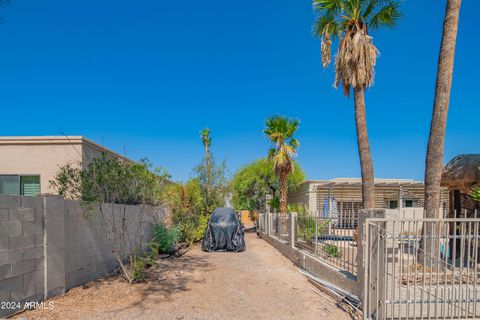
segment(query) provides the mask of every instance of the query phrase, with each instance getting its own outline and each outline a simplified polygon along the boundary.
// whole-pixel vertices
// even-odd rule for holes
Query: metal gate
[[[472,218],[418,219],[367,219],[363,227],[364,251],[364,293],[363,306],[365,319],[480,319],[480,295],[479,232],[480,222],[475,213]]]

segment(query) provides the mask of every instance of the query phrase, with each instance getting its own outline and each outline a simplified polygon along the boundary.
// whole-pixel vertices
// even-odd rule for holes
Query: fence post
[[[368,225],[367,218],[385,218],[385,209],[363,209],[358,212],[357,235],[357,281],[358,285],[357,290],[359,290],[358,294],[361,299],[364,310],[370,307],[368,299],[368,290],[370,290],[369,282],[367,284],[366,274],[366,270],[368,270],[368,264],[372,262],[374,258],[372,258],[372,252],[368,252],[367,248],[371,243],[370,248],[371,249],[375,247],[372,243],[372,239],[365,239],[368,231]],[[368,275],[372,280],[379,276],[379,271],[381,275],[383,274],[383,263],[378,270],[370,270]],[[382,284],[381,288],[376,288],[383,300],[383,294],[384,284]],[[376,253],[384,253],[383,244],[380,249],[376,247]],[[386,230],[386,225],[382,225],[383,230]],[[379,228],[373,229],[378,232]],[[372,302],[376,304],[377,300]],[[377,255],[376,259],[380,259]],[[365,254],[371,255],[369,257]],[[378,243],[374,242],[377,246]]]
[[[318,215],[316,215],[315,218],[315,256],[318,256]]]
[[[289,239],[290,245],[293,249],[295,246],[295,225],[296,225],[295,222],[297,214],[294,212],[290,212],[292,213],[289,213],[290,226],[289,227]]]
[[[278,238],[280,238],[281,232],[281,227],[283,215],[279,214],[277,214],[276,217],[276,231],[275,233]]]
[[[270,213],[265,213],[265,218],[266,230],[266,234],[269,235],[270,235]]]

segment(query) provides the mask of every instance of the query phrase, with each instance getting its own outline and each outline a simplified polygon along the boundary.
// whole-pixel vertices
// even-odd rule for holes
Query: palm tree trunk
[[[281,190],[280,209],[281,214],[284,219],[286,217],[287,209],[287,175],[283,170],[280,174]]]
[[[358,147],[361,167],[362,185],[362,191],[363,209],[370,209],[374,208],[374,174],[373,163],[369,145],[366,118],[364,95],[364,88],[354,88],[355,117]]]
[[[446,12],[444,21],[442,38],[438,63],[433,112],[427,149],[425,175],[425,217],[430,218],[440,217],[441,193],[441,180],[444,156],[444,140],[446,129],[446,124],[448,113],[453,71],[456,40],[461,2],[461,0],[447,0]],[[434,265],[440,258],[435,255],[439,250],[437,241],[432,245],[431,241],[422,238],[418,255],[418,261],[428,266]],[[438,233],[439,231],[435,229],[435,225],[431,223],[423,223],[424,234]]]
[[[211,167],[210,160],[209,145],[207,144],[205,145],[206,155],[206,165],[207,181],[207,185],[208,189],[210,187],[211,179]]]
[[[211,169],[210,158],[209,147],[208,143],[205,143],[205,148],[206,156],[205,160],[206,172],[207,177],[206,178],[206,187],[205,198],[206,214],[208,214],[210,202],[211,176]]]
[[[425,216],[428,218],[438,217],[440,211],[441,191],[441,180],[444,156],[444,140],[448,113],[453,71],[455,51],[456,39],[458,27],[461,0],[447,0],[446,13],[443,27],[443,31],[438,64],[434,103],[427,150],[425,176]]]

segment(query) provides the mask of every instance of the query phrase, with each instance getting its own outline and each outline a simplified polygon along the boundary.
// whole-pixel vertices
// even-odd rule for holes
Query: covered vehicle
[[[207,252],[216,251],[232,251],[237,252],[244,251],[245,249],[244,231],[243,226],[239,220],[237,213],[231,208],[216,208],[210,218],[206,229],[204,238],[202,242],[202,250]]]

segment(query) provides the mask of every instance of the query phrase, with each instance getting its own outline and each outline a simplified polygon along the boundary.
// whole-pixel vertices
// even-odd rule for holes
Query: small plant
[[[293,212],[297,213],[298,216],[307,216],[309,212],[308,209],[308,207],[302,204],[298,203],[292,203],[287,206],[287,211],[289,212]]]
[[[135,258],[130,267],[131,269],[132,277],[132,281],[137,282],[144,280],[145,276],[144,271],[144,269],[151,267],[155,262],[153,252],[152,253],[141,256],[135,257]]]
[[[312,244],[313,240],[312,239],[315,235],[315,230],[314,226],[309,226],[311,227],[304,227],[302,231],[303,237],[309,245]]]
[[[132,261],[132,267],[131,265],[132,271],[132,280],[135,281],[139,281],[143,279],[144,278],[143,269],[145,268],[145,264],[143,259],[141,257],[137,257],[133,263]]]
[[[289,205],[290,212],[297,212],[298,218],[297,216],[298,235],[306,241],[310,245],[314,242],[313,239],[315,236],[315,219],[318,219],[317,226],[317,234],[319,237],[324,234],[328,234],[328,226],[332,219],[322,219],[315,217],[309,215],[306,207],[299,205],[293,204],[295,205]]]
[[[341,253],[336,245],[331,244],[327,244],[327,245],[323,247],[323,251],[327,254],[333,257],[335,257],[337,258],[341,256]]]
[[[469,195],[472,199],[478,202],[480,202],[480,185],[477,185],[473,187],[470,192]]]
[[[151,249],[157,249],[157,252],[169,253],[173,251],[176,244],[181,238],[181,232],[180,228],[176,227],[168,227],[162,223],[158,223],[153,226],[153,238],[151,244]]]

